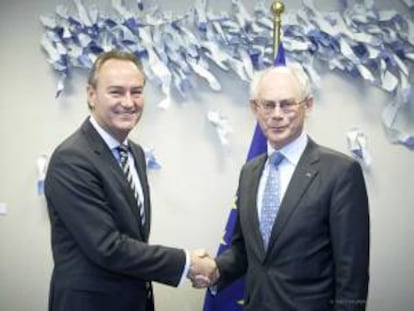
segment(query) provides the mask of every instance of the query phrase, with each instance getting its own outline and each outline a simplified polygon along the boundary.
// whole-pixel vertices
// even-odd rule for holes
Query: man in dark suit
[[[154,307],[151,280],[176,287],[186,276],[195,273],[202,262],[204,254],[195,252],[190,256],[186,250],[148,244],[151,218],[150,198],[144,153],[141,147],[128,139],[128,135],[138,122],[142,114],[144,104],[143,93],[145,79],[140,62],[132,54],[114,51],[100,54],[93,67],[88,80],[87,96],[91,115],[78,130],[63,142],[54,152],[49,164],[46,180],[45,191],[50,219],[54,265],[50,288],[49,311],[153,311]]]
[[[367,194],[361,167],[357,162],[345,155],[317,144],[305,134],[303,129],[305,118],[314,104],[309,81],[301,66],[290,65],[286,67],[275,67],[267,70],[254,82],[252,109],[268,142],[268,153],[258,157],[244,165],[240,175],[237,201],[238,217],[231,245],[228,250],[216,259],[218,270],[211,273],[218,290],[245,274],[244,311],[338,311],[365,310],[369,275],[369,219]],[[201,275],[195,285],[202,286],[204,281]]]

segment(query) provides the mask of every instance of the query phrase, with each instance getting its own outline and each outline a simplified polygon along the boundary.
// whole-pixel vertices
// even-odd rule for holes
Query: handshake
[[[200,249],[192,252],[191,257],[191,263],[187,277],[191,280],[193,287],[198,288],[206,288],[211,286],[215,284],[219,278],[219,272],[215,261],[204,249]]]

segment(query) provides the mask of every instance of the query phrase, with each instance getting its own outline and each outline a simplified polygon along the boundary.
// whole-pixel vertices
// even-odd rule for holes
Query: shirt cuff
[[[191,262],[190,257],[189,251],[185,250],[184,249],[186,257],[186,261],[178,286],[181,286],[187,277],[190,267]]]
[[[216,296],[218,291],[217,286],[218,285],[215,285],[208,287],[208,290],[212,296]]]

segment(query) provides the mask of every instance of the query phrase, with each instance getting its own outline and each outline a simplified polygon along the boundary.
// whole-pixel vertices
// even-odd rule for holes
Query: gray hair
[[[265,75],[270,72],[291,73],[295,78],[297,80],[302,91],[303,99],[308,98],[312,96],[312,92],[311,83],[309,78],[303,67],[298,63],[290,63],[285,66],[271,67],[261,71],[255,72],[252,78],[250,85],[250,100],[254,100],[258,98],[259,85]]]

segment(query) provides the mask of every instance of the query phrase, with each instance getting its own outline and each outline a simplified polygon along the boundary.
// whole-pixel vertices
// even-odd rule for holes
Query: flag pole
[[[272,5],[271,6],[271,12],[272,12],[274,16],[273,25],[273,59],[275,59],[277,55],[279,45],[281,41],[281,16],[284,11],[284,5],[282,1],[274,1]]]

